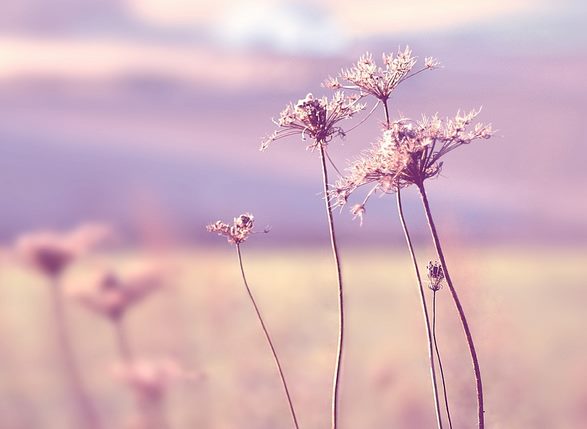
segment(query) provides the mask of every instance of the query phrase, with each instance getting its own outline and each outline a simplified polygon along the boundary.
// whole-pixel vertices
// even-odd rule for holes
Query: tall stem
[[[267,341],[269,345],[281,379],[292,417],[295,428],[299,429],[299,426],[293,404],[287,384],[277,353],[270,335],[267,329],[260,311],[255,300],[247,281],[244,269],[241,252],[239,243],[236,246],[238,259],[241,273],[244,284],[257,316]]]
[[[436,290],[433,290],[432,320],[432,333],[434,342],[434,346],[438,362],[441,377],[444,399],[445,407],[448,419],[450,429],[453,429],[448,397],[445,378],[443,366],[441,356],[439,351],[437,338],[436,335]]]
[[[389,128],[390,122],[389,110],[388,106],[387,99],[384,99],[383,102],[384,111],[385,115],[386,124]]]
[[[113,322],[116,340],[118,350],[120,357],[125,365],[131,365],[133,361],[133,354],[131,346],[127,336],[122,316],[114,319],[113,318]]]
[[[342,273],[333,219],[333,210],[330,198],[328,196],[328,175],[324,145],[320,143],[320,151],[322,168],[323,188],[326,209],[332,250],[337,274],[338,296],[338,304],[339,324],[338,339],[336,361],[333,379],[332,404],[332,429],[336,429],[338,425],[339,403],[339,389],[344,337],[344,301]]]
[[[420,183],[418,186],[420,192],[428,223],[435,247],[438,257],[442,266],[447,284],[451,293],[452,298],[457,309],[466,338],[472,361],[476,386],[478,413],[478,429],[484,429],[484,415],[483,392],[481,374],[477,355],[473,339],[466,316],[450,276],[442,249],[440,241],[431,212],[429,202],[425,191],[424,184]]]
[[[398,188],[396,195],[398,212],[402,226],[407,246],[409,250],[417,281],[419,288],[420,299],[425,323],[428,346],[428,353],[430,365],[430,370],[435,407],[437,425],[439,429],[442,429],[442,423],[437,383],[437,379],[434,361],[433,339],[427,305],[426,302],[424,290],[416,257],[411,239],[404,216],[400,190]]]
[[[61,361],[71,394],[76,406],[80,423],[80,427],[91,429],[97,429],[100,427],[98,418],[82,378],[80,369],[76,360],[70,336],[62,291],[57,277],[54,277],[51,286],[51,297],[58,345],[61,356]]]

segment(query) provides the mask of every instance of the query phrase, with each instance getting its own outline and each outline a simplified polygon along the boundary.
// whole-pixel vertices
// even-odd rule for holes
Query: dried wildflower
[[[85,288],[73,291],[72,294],[80,303],[89,309],[113,320],[120,319],[130,307],[146,298],[150,293],[160,288],[163,284],[160,272],[151,268],[147,268],[140,271],[130,273],[123,277],[119,276],[112,272],[108,271],[100,273]]]
[[[364,109],[365,105],[359,103],[360,95],[347,96],[342,92],[336,92],[330,101],[327,97],[315,98],[310,92],[305,98],[298,101],[295,105],[291,103],[281,112],[279,120],[274,122],[279,128],[270,136],[265,139],[261,146],[261,150],[266,150],[270,143],[276,140],[297,134],[301,135],[303,140],[307,137],[311,138],[314,142],[307,147],[313,149],[326,144],[331,141],[334,136],[345,136],[343,129],[337,125],[340,121],[350,118],[358,112]]]
[[[338,205],[344,205],[350,196],[357,188],[370,184],[374,186],[369,195],[378,191],[386,193],[393,192],[400,188],[415,184],[419,186],[427,179],[438,175],[442,167],[441,158],[458,147],[478,139],[489,139],[492,135],[491,125],[478,123],[472,129],[468,129],[474,118],[478,115],[479,111],[472,111],[466,114],[459,113],[452,119],[440,120],[437,114],[431,117],[423,116],[421,120],[415,121],[404,118],[392,123],[375,145],[347,168],[348,174],[338,180],[330,194],[336,200]]]
[[[234,219],[232,226],[219,220],[214,223],[207,225],[206,228],[208,232],[216,233],[219,235],[227,237],[229,242],[238,245],[244,242],[250,235],[254,233],[253,229],[254,227],[254,216],[249,213],[244,213]],[[265,233],[269,232],[268,226],[263,232]]]
[[[68,233],[61,233],[50,231],[43,231],[22,235],[15,244],[17,254],[27,263],[47,276],[58,277],[76,257],[92,248],[112,235],[108,227],[95,224],[81,226]]]
[[[361,205],[364,207],[370,196],[379,191],[386,193],[394,191],[397,185],[397,176],[407,164],[407,158],[404,152],[393,149],[394,147],[391,137],[391,131],[386,130],[378,141],[374,144],[370,150],[364,152],[362,156],[352,163],[347,170],[347,174],[338,179],[329,195],[334,198],[337,205],[341,206],[345,205],[352,193],[357,189],[365,185],[374,185]]]
[[[445,278],[443,269],[440,263],[432,261],[427,265],[428,277],[430,283],[429,286],[430,289],[435,292],[441,289],[442,285],[442,282]]]
[[[377,65],[373,59],[372,54],[368,53],[361,56],[355,65],[348,69],[342,70],[338,77],[330,77],[324,82],[324,86],[334,89],[338,89],[343,88],[368,93],[382,101],[386,101],[397,86],[407,79],[424,70],[436,68],[439,66],[439,62],[431,57],[426,58],[424,68],[418,71],[412,72],[413,68],[417,62],[417,58],[412,55],[411,48],[407,47],[403,50],[398,50],[397,54],[382,54],[383,67]],[[341,84],[340,80],[349,83],[346,85]]]

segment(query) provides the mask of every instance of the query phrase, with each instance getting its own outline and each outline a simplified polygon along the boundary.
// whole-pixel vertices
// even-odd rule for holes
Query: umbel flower
[[[120,276],[111,271],[105,271],[98,274],[85,288],[81,288],[72,292],[72,295],[83,305],[87,308],[113,320],[121,319],[129,308],[146,298],[151,293],[161,287],[163,283],[159,272],[151,268],[144,269],[124,276]]]
[[[52,231],[41,231],[22,235],[16,242],[16,253],[28,264],[40,272],[50,277],[58,277],[78,256],[94,247],[109,238],[113,235],[111,229],[105,225],[95,224],[84,224],[67,233],[60,233]]]
[[[426,179],[436,177],[441,170],[443,164],[441,160],[445,155],[457,148],[478,139],[489,139],[492,135],[491,125],[478,123],[471,128],[471,124],[480,112],[474,110],[465,114],[458,112],[455,117],[442,120],[436,115],[429,117],[424,116],[418,122],[405,118],[392,123],[373,147],[367,151],[347,169],[348,174],[338,180],[331,194],[339,205],[344,205],[350,196],[356,189],[365,185],[374,185],[365,201],[377,191],[385,193],[393,192],[400,188],[414,184],[420,187]]]
[[[370,53],[363,54],[356,63],[351,68],[341,71],[337,77],[331,77],[324,82],[324,86],[334,89],[346,89],[360,91],[371,95],[382,101],[386,101],[397,86],[407,79],[423,71],[438,68],[440,64],[437,60],[431,57],[426,58],[422,69],[416,71],[412,71],[417,62],[417,57],[412,56],[411,48],[407,47],[403,50],[398,50],[397,54],[382,54],[383,67],[377,65]],[[342,85],[340,81],[346,82]]]
[[[310,92],[304,99],[300,99],[295,105],[291,103],[282,111],[278,120],[273,122],[280,128],[262,142],[261,150],[267,149],[270,143],[276,140],[297,134],[301,135],[303,141],[307,136],[314,141],[307,148],[314,149],[321,145],[326,145],[333,137],[345,135],[343,129],[337,125],[340,121],[350,118],[358,112],[364,109],[365,105],[358,102],[362,96],[357,94],[348,96],[338,90],[330,100],[326,97],[315,98]]]
[[[219,220],[214,223],[207,225],[206,228],[208,232],[216,233],[227,238],[228,242],[238,245],[244,242],[252,234],[254,234],[253,227],[254,229],[254,216],[249,213],[244,213],[234,219],[233,224],[230,225]],[[269,228],[267,228],[262,232],[266,233],[269,232]]]

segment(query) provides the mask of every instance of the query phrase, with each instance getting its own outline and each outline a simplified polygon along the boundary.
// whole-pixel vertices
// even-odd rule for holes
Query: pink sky
[[[297,210],[302,223],[310,218],[318,191],[314,158],[298,140],[281,142],[265,155],[257,151],[260,139],[274,128],[271,122],[285,104],[310,92],[321,93],[320,81],[352,63],[365,49],[379,54],[410,42],[417,56],[437,56],[445,67],[404,86],[395,97],[394,114],[453,113],[459,108],[484,107],[481,120],[493,122],[499,133],[489,144],[468,148],[450,159],[445,180],[438,181],[439,200],[453,207],[456,216],[482,228],[503,224],[511,232],[522,226],[540,229],[545,224],[575,231],[585,227],[585,202],[572,197],[581,192],[587,179],[579,161],[586,153],[583,145],[587,70],[586,43],[574,30],[581,24],[582,3],[569,0],[565,8],[545,2],[417,2],[391,8],[391,2],[303,2],[289,3],[273,1],[241,3],[155,0],[128,2],[93,0],[80,9],[73,0],[59,0],[51,13],[36,14],[40,0],[28,0],[6,6],[11,25],[0,31],[0,134],[5,142],[1,176],[7,208],[0,234],[46,222],[51,226],[71,222],[82,216],[129,223],[128,213],[113,210],[109,197],[129,202],[140,187],[173,218],[198,223],[216,216],[233,216],[233,210],[258,208],[270,215],[282,209]],[[377,135],[376,123],[355,133],[332,151],[341,165],[370,143]],[[54,173],[44,177],[38,164],[50,157]],[[231,183],[249,183],[246,193]],[[279,188],[288,188],[291,198],[284,197]],[[502,209],[494,204],[495,198],[506,206]],[[76,167],[89,161],[91,168]],[[27,191],[14,193],[15,185]]]

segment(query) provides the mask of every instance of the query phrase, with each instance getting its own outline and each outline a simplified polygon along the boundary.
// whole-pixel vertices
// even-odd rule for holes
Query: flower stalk
[[[421,277],[410,234],[404,216],[400,189],[398,189],[396,194],[397,206],[398,212],[406,242],[410,255],[414,269],[419,289],[419,294],[426,330],[431,379],[433,392],[436,418],[437,425],[439,429],[443,429],[436,371],[435,367],[433,346],[434,346],[433,332],[430,325],[430,320]]]
[[[64,302],[64,298],[58,276],[52,277],[51,294],[52,308],[56,332],[57,344],[60,352],[62,365],[77,411],[79,420],[82,427],[90,429],[100,429],[99,420],[82,377],[80,369],[73,349],[69,327]]]
[[[259,308],[249,286],[244,269],[241,251],[239,242],[236,245],[237,256],[243,283],[245,287],[249,298],[253,306],[258,319],[266,339],[268,343],[281,380],[288,403],[289,408],[295,428],[299,429],[299,425],[289,390],[281,364],[279,359],[272,339],[266,326]]]
[[[333,377],[332,398],[332,429],[338,428],[339,406],[339,396],[340,378],[344,344],[344,330],[345,326],[344,309],[344,295],[341,265],[334,224],[333,215],[333,208],[331,199],[328,196],[328,188],[329,184],[328,173],[326,162],[326,151],[324,144],[320,144],[320,149],[324,197],[329,229],[330,240],[337,276],[338,300],[338,314],[339,318],[338,335],[335,368]]]
[[[215,233],[221,236],[226,237],[228,242],[235,245],[236,249],[238,262],[242,279],[248,296],[254,309],[265,337],[269,346],[281,380],[295,429],[299,429],[298,421],[289,389],[273,340],[265,323],[259,307],[250,288],[246,277],[240,245],[245,242],[251,235],[256,233],[254,230],[254,217],[249,213],[245,213],[235,218],[232,226],[219,220],[209,225],[205,228],[210,232]],[[266,233],[270,232],[268,227],[261,232]]]
[[[449,273],[442,247],[432,215],[427,195],[422,181],[417,184],[421,197],[429,228],[433,241],[436,252],[443,270],[446,281],[459,316],[466,339],[470,354],[472,363],[476,388],[478,429],[484,429],[485,425],[484,414],[484,407],[483,388],[480,367],[473,338],[467,319],[466,315]]]

